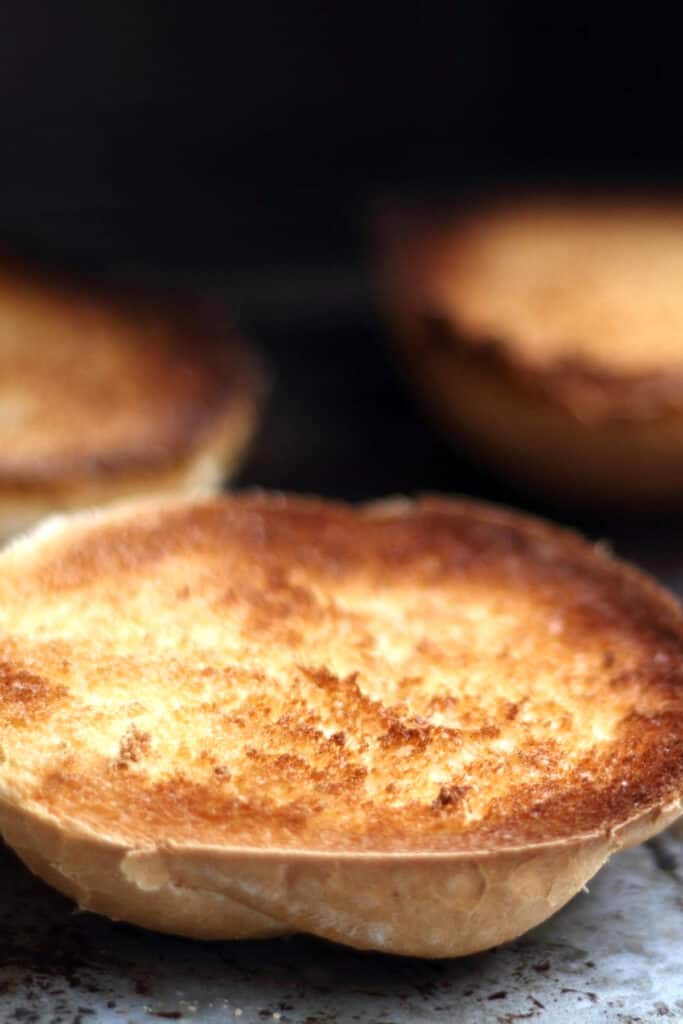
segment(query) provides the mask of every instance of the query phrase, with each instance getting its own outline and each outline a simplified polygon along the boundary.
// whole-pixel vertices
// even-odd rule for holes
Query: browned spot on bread
[[[141,731],[133,723],[124,734],[120,742],[119,747],[118,758],[116,763],[118,768],[123,769],[128,768],[130,764],[139,762],[149,752],[151,744],[151,737],[149,733]]]
[[[49,712],[52,705],[60,703],[67,697],[67,691],[64,686],[52,684],[47,678],[3,660],[0,663],[0,716],[13,724],[30,726],[33,719],[39,719]]]
[[[33,766],[36,800],[93,828],[145,840],[333,850],[426,851],[480,850],[546,841],[612,829],[643,810],[677,797],[683,784],[683,624],[677,604],[648,580],[572,534],[514,513],[468,502],[432,498],[358,508],[306,499],[246,494],[201,502],[181,502],[78,522],[61,538],[46,539],[27,562],[0,555],[0,634],[8,672],[30,671],[58,695],[49,729],[69,743],[69,759],[46,758],[22,726],[3,719],[2,747]],[[23,711],[22,723],[41,723],[38,691]],[[301,640],[293,646],[283,619]],[[121,734],[135,706],[135,724]]]
[[[429,743],[431,731],[430,723],[419,721],[410,723],[400,717],[395,717],[390,722],[387,732],[380,736],[378,740],[381,747],[388,748],[400,748],[406,745],[416,750],[425,750]]]
[[[437,810],[445,808],[449,808],[460,804],[469,791],[470,787],[453,784],[441,787],[437,796],[432,805]]]

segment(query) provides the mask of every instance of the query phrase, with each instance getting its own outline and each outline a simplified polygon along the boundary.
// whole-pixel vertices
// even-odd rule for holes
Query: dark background
[[[269,416],[239,481],[358,498],[390,492],[434,489],[475,493],[537,508],[531,496],[514,492],[483,474],[424,422],[388,361],[367,272],[368,211],[377,200],[392,194],[461,190],[520,181],[680,182],[683,165],[681,28],[683,15],[649,8],[479,3],[192,3],[65,0],[59,3],[9,2],[0,7],[0,234],[8,246],[56,265],[102,276],[205,289],[228,299],[243,330],[259,342],[271,361],[274,384]],[[597,515],[575,519],[593,533],[618,533],[619,524]]]
[[[634,7],[476,3],[281,3],[253,0],[246,4],[64,0],[59,3],[9,1],[0,9],[0,215],[4,233],[63,259],[99,267],[149,267],[191,272],[216,268],[252,275],[301,269],[321,273],[355,266],[359,258],[364,201],[388,187],[445,183],[450,187],[521,176],[679,177],[682,156],[681,107],[683,15],[641,5]]]

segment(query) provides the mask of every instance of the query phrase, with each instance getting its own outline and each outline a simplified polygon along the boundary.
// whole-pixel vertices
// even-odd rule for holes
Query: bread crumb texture
[[[434,499],[351,507],[313,500],[256,494],[196,502],[184,501],[106,516],[81,516],[5,552],[0,577],[0,785],[20,799],[136,846],[169,842],[218,843],[229,847],[414,852],[496,849],[610,830],[644,810],[680,796],[683,776],[683,628],[676,604],[649,581],[574,535],[512,513],[469,502]]]

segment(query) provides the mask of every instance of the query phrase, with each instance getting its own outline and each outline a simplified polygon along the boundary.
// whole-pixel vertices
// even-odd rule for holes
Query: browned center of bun
[[[50,812],[128,841],[216,843],[233,847],[400,851],[475,850],[554,840],[612,828],[680,792],[683,776],[683,627],[677,606],[651,583],[571,534],[519,515],[464,501],[428,499],[358,508],[306,499],[253,495],[204,501],[141,506],[112,515],[81,516],[12,547],[2,558],[0,577],[0,772],[24,800],[35,800]]]

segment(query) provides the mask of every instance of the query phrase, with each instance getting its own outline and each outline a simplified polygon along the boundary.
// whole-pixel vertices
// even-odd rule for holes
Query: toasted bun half
[[[503,473],[552,496],[604,502],[667,503],[683,501],[683,299],[679,283],[683,276],[683,203],[640,198],[556,197],[498,200],[456,216],[428,214],[388,217],[383,258],[386,306],[412,379],[444,425]]]
[[[462,955],[509,940],[546,918],[573,896],[613,852],[658,832],[680,813],[683,788],[683,618],[676,603],[649,580],[578,537],[536,520],[471,502],[441,499],[393,500],[358,508],[309,499],[258,494],[201,500],[138,503],[114,510],[52,519],[0,555],[0,831],[31,869],[86,908],[139,925],[208,939],[306,932],[353,946],[430,957]]]
[[[106,503],[139,494],[213,491],[234,470],[255,425],[263,392],[263,376],[250,349],[233,332],[222,330],[207,312],[111,298],[12,270],[0,270],[0,538],[15,533],[51,512]]]

